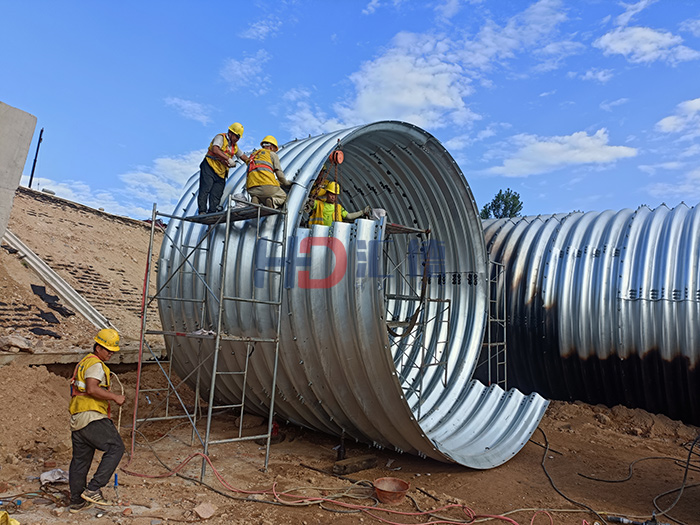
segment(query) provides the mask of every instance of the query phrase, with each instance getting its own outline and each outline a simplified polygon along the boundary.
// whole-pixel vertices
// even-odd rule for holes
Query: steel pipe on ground
[[[227,297],[248,297],[272,302],[282,286],[280,353],[275,402],[276,417],[332,434],[345,434],[363,442],[477,468],[493,468],[516,454],[535,430],[548,404],[543,398],[480,383],[471,379],[482,344],[488,299],[488,263],[478,210],[462,172],[443,146],[427,132],[409,124],[389,120],[288,143],[278,151],[282,167],[294,184],[287,199],[287,239],[283,238],[285,216],[262,217],[258,239],[257,220],[234,222],[229,235],[224,292]],[[192,257],[185,257],[207,235],[207,226],[172,219],[162,246],[158,277],[163,293],[158,305],[164,330],[185,333],[212,329],[216,324],[211,291],[219,289],[226,228],[218,225]],[[315,179],[334,150],[343,150],[345,161],[336,168],[331,165],[330,176],[341,184],[340,203],[351,212],[369,206],[386,210],[387,218],[307,227],[303,208]],[[274,345],[266,342],[249,355],[245,342],[226,340],[221,346],[219,370],[235,371],[244,369],[247,354],[250,358],[245,395],[246,409],[265,415],[270,405]],[[224,333],[244,337],[276,337],[277,315],[268,304],[228,301],[221,319]],[[214,352],[213,340],[170,336],[166,338],[180,376]],[[215,396],[220,402],[239,403],[244,393],[242,375],[216,376]],[[183,216],[196,214],[197,177],[193,178],[176,211]],[[225,196],[245,192],[245,166],[235,169],[226,184]],[[283,282],[276,272],[281,269],[282,242],[287,243]],[[211,385],[211,367],[202,372],[203,385]],[[392,223],[412,227],[398,230]]]
[[[483,221],[485,237],[492,259],[505,265],[507,287],[508,363],[513,385],[527,392],[536,391],[551,398],[641,408],[694,424],[700,424],[700,393],[698,371],[700,342],[700,209],[682,204],[672,209],[664,205],[652,210],[645,206],[632,210],[579,213]],[[476,376],[484,376],[487,370],[479,369]]]

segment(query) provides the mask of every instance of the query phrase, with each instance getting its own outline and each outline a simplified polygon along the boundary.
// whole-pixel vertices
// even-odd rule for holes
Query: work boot
[[[93,507],[93,503],[86,500],[84,500],[78,503],[71,503],[69,507],[69,512],[72,513],[77,513],[83,510],[85,510]]]
[[[93,491],[87,489],[81,494],[81,498],[88,502],[98,505],[109,506],[114,504],[113,502],[106,499],[103,496],[100,489]]]
[[[272,198],[270,197],[269,197],[265,199],[264,204],[266,207],[270,208],[274,208],[274,202]]]

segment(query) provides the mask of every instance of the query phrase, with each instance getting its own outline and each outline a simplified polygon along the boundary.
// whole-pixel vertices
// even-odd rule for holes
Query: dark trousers
[[[198,211],[200,214],[207,213],[212,213],[216,211],[224,191],[225,179],[217,175],[205,158],[200,165],[200,174],[198,200]]]
[[[86,488],[92,491],[98,490],[107,484],[119,464],[125,449],[123,442],[111,419],[105,418],[92,422],[82,429],[72,432],[72,444],[73,454],[69,469],[69,481],[71,496],[71,503],[78,503],[82,502],[81,494]],[[87,476],[96,450],[103,451],[103,455],[95,474],[86,486]]]

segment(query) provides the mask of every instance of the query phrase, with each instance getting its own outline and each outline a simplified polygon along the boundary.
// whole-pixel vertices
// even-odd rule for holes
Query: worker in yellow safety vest
[[[110,370],[105,363],[119,350],[119,333],[110,327],[99,331],[94,340],[93,352],[84,357],[77,365],[71,380],[70,423],[72,442],[72,458],[69,469],[70,501],[70,513],[76,513],[93,505],[112,505],[113,503],[102,496],[101,489],[107,484],[118,465],[124,452],[124,444],[111,418],[109,402],[113,401],[121,407],[126,399],[124,395],[110,392],[111,376]],[[101,460],[91,480],[87,484],[87,477],[96,449],[103,452]]]
[[[367,206],[362,210],[354,212],[349,212],[341,205],[337,201],[341,191],[340,186],[336,181],[330,181],[325,188],[325,200],[315,199],[310,199],[305,207],[310,214],[309,225],[320,224],[329,226],[335,221],[350,221],[364,216],[369,217],[372,211],[370,206]]]
[[[262,204],[268,207],[278,209],[282,207],[287,198],[287,193],[281,188],[290,188],[292,184],[285,176],[277,154],[278,144],[274,136],[268,135],[260,142],[261,148],[253,152],[250,156],[248,164],[246,187],[254,204]]]
[[[226,133],[217,134],[211,142],[204,158],[200,165],[200,174],[198,198],[198,214],[213,213],[222,209],[220,203],[229,169],[235,166],[238,158],[248,163],[248,157],[239,150],[237,143],[243,134],[244,128],[240,123],[236,122],[231,125]]]

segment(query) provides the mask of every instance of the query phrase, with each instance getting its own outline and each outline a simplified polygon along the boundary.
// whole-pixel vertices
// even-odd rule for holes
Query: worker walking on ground
[[[339,184],[334,181],[330,181],[325,188],[325,200],[315,199],[310,199],[304,208],[310,213],[309,225],[320,224],[330,227],[333,221],[350,221],[364,216],[369,217],[372,211],[370,206],[366,206],[363,210],[349,213],[344,207],[337,202],[338,196],[341,191]]]
[[[274,136],[268,135],[261,142],[261,149],[255,150],[250,156],[248,166],[246,186],[254,204],[262,204],[271,208],[281,208],[287,199],[287,194],[281,187],[291,188],[291,183],[286,179],[277,154],[278,144]]]
[[[248,164],[248,157],[239,150],[237,143],[243,134],[244,128],[240,123],[236,122],[231,125],[226,133],[217,134],[211,142],[206,155],[200,165],[200,174],[198,200],[198,214],[221,212],[220,202],[229,168],[235,166],[238,157]]]
[[[122,440],[111,418],[109,402],[113,401],[120,406],[124,404],[126,396],[110,392],[110,370],[105,364],[119,349],[119,333],[110,327],[99,331],[94,340],[93,352],[84,357],[77,365],[71,380],[70,423],[72,438],[72,460],[69,467],[70,501],[70,513],[76,513],[95,504],[110,505],[114,504],[103,497],[101,490],[109,481],[121,459],[125,448]],[[87,484],[87,477],[96,449],[103,452],[102,458],[91,480]]]

